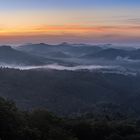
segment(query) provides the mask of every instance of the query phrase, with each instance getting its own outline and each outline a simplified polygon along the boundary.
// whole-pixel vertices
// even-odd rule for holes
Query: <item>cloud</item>
[[[126,19],[125,22],[127,23],[139,25],[140,23],[140,18],[128,18],[130,19]]]
[[[10,29],[3,30],[5,29],[0,30],[0,42],[4,44],[15,44],[13,43],[18,44],[29,42],[38,43],[40,42],[55,43],[66,41],[70,42],[87,43],[103,43],[122,42],[140,42],[140,27],[139,25],[133,26],[126,26],[122,25],[118,26],[119,25],[109,26],[95,26],[77,25],[43,25],[39,26],[33,26],[26,28],[12,29],[8,30]]]
[[[68,33],[68,34],[72,33],[77,34],[79,33],[84,34],[84,33],[89,34],[99,33],[116,32],[124,32],[122,33],[129,32],[139,32],[140,34],[140,27],[139,25],[133,26],[124,25],[108,26],[96,26],[78,25],[43,25],[40,26],[24,27],[20,28],[4,29],[0,30],[0,35],[41,35],[48,34],[59,35]]]

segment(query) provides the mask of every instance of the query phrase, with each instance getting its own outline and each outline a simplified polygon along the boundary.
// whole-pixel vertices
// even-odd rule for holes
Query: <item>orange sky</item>
[[[127,7],[116,7],[106,8],[102,9],[98,8],[89,8],[83,9],[85,8],[73,9],[61,9],[57,8],[49,9],[22,9],[0,10],[0,44],[18,44],[34,42],[55,43],[59,43],[65,41],[83,43],[108,43],[113,42],[115,43],[122,42],[126,43],[132,41],[132,43],[139,42],[140,38],[140,12],[139,8],[132,8],[131,10]]]

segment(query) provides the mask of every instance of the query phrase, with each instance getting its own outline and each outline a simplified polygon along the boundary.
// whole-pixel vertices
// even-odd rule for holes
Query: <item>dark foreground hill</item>
[[[114,74],[98,72],[82,71],[66,71],[44,70],[30,70],[26,71],[7,69],[0,69],[0,96],[2,96],[14,100],[20,108],[29,109],[37,108],[42,107],[40,108],[46,107],[50,110],[60,115],[68,115],[84,113],[91,112],[97,112],[101,110],[105,107],[105,111],[118,112],[122,112],[126,115],[128,113],[135,116],[140,114],[140,107],[139,109],[140,104],[139,99],[140,101],[140,77],[138,74],[137,76],[118,74]]]
[[[28,112],[24,112],[19,110],[15,105],[13,102],[0,98],[0,139],[3,140],[139,140],[140,138],[140,121],[129,118],[126,119],[122,118],[121,119],[117,117],[115,119],[111,119],[109,116],[98,118],[98,119],[93,116],[89,115],[81,116],[77,118],[60,118],[49,112],[45,109],[41,110],[36,110]]]

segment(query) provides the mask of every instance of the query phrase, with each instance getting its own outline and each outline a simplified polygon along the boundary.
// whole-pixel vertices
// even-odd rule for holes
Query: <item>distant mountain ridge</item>
[[[77,57],[82,55],[86,53],[88,53],[92,51],[96,51],[96,52],[100,50],[101,50],[101,48],[97,46],[92,47],[91,45],[77,44],[70,44],[65,42],[57,45],[51,45],[42,43],[38,44],[32,44],[21,46],[20,46],[17,48],[21,51],[28,52],[28,53],[41,56],[46,57],[54,57],[52,56],[51,56],[51,52],[53,56],[53,54],[57,54],[57,58],[63,58],[64,55],[64,59],[66,57]],[[60,52],[60,56],[59,54]],[[63,57],[62,55],[63,53]]]
[[[43,43],[35,44],[28,44],[17,47],[3,46],[0,47],[0,64],[21,65],[43,65],[55,63],[65,65],[84,65],[93,64],[97,65],[99,64],[101,65],[105,63],[107,64],[109,60],[112,64],[118,63],[116,64],[119,65],[120,61],[127,60],[140,61],[140,49],[130,49],[113,48],[109,43],[109,46],[105,45],[98,45],[78,44],[70,44],[66,42],[56,45],[52,45]],[[138,63],[137,66],[139,65]]]
[[[128,51],[120,49],[109,48],[107,49],[102,50],[97,53],[94,53],[88,54],[83,57],[88,58],[103,58],[110,59],[114,59],[118,56],[125,57],[127,57],[128,53],[129,55]]]
[[[114,48],[111,44],[99,45],[78,44],[70,44],[66,42],[63,42],[63,43],[56,45],[51,45],[43,43],[37,44],[29,44],[21,46],[18,47],[18,50],[31,54],[47,58],[58,59],[71,58],[86,59],[90,59],[92,60],[102,58],[105,60],[111,60],[111,61],[116,59],[119,57],[131,59],[138,60],[136,59],[140,60],[140,49],[124,49],[119,47]]]
[[[10,46],[0,46],[0,63],[3,64],[10,64],[11,66],[11,64],[15,65],[13,64],[18,65],[40,65],[44,64],[43,60],[44,59],[40,57],[40,58],[36,56],[27,54],[27,53],[19,51],[15,49]]]

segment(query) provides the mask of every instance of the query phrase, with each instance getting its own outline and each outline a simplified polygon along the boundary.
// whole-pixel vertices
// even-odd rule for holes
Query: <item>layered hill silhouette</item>
[[[135,59],[140,59],[140,49],[132,49],[132,50],[113,48],[110,44],[108,47],[103,45],[97,45],[79,44],[70,44],[65,42],[57,45],[51,45],[43,43],[37,44],[29,44],[18,47],[19,50],[24,52],[28,52],[29,54],[33,54],[39,56],[50,58],[68,58],[72,57],[77,58],[88,58],[92,59],[97,58],[112,59],[110,60],[115,59],[120,56],[121,57],[128,57],[126,58],[137,60]]]
[[[69,65],[67,66],[75,65],[96,64],[107,64],[108,60],[113,62],[111,63],[114,64],[120,65],[119,59],[120,61],[127,60],[131,60],[135,61],[140,60],[140,49],[132,49],[132,50],[120,48],[115,48],[110,45],[108,47],[100,45],[77,44],[73,44],[65,43],[65,42],[57,45],[51,45],[43,43],[37,44],[28,44],[21,46],[15,47],[5,46],[1,46],[0,49],[0,64],[2,65],[6,64],[15,65],[23,65],[27,66],[34,65],[34,66],[38,65],[55,64],[53,63],[64,65]]]
[[[116,59],[118,57],[126,58],[131,59],[135,59],[133,60],[140,59],[140,49],[132,50],[117,49],[113,48],[107,48],[109,49],[104,49],[96,53],[94,52],[90,54],[85,55],[84,58],[97,58],[112,59]]]
[[[38,56],[31,54],[25,53],[27,52],[20,51],[11,47],[12,46],[0,46],[0,64],[3,65],[9,64],[10,65],[26,65],[24,66],[29,65],[44,65],[50,63],[54,62],[53,61],[49,59],[48,59]]]
[[[25,45],[18,47],[19,50],[30,53],[31,54],[32,54],[45,57],[50,57],[63,58],[76,57],[81,56],[85,54],[87,54],[91,52],[97,52],[102,49],[98,46],[94,46],[83,44],[70,44],[65,42],[57,45],[51,45],[42,43],[38,44],[33,44]]]

